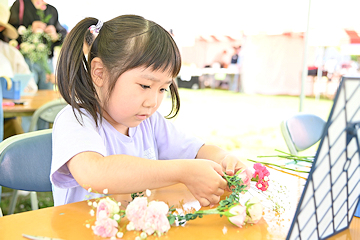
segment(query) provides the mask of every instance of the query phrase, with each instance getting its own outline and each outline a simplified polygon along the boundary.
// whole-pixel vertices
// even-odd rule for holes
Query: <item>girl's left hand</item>
[[[228,175],[233,176],[235,173],[241,169],[246,169],[247,167],[242,161],[233,155],[229,154],[230,155],[227,155],[222,159],[221,164],[225,173]]]

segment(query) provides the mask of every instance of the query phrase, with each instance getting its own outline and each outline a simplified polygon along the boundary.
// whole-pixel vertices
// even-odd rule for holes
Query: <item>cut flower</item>
[[[239,227],[241,227],[244,225],[246,217],[246,207],[243,206],[239,204],[234,206],[229,209],[229,213],[230,213],[235,216],[228,217],[228,220],[233,224]]]
[[[258,198],[256,197],[254,197],[250,199],[245,203],[246,209],[246,213],[247,217],[245,221],[248,223],[252,223],[256,224],[262,218],[263,212],[263,207]]]
[[[216,214],[222,216],[227,217],[230,223],[240,228],[247,223],[255,224],[262,218],[263,212],[263,207],[258,198],[252,198],[246,202],[244,206],[240,204],[240,195],[247,192],[250,187],[250,182],[256,180],[258,189],[265,191],[268,189],[269,173],[266,168],[260,164],[254,164],[255,174],[249,168],[238,171],[235,175],[231,176],[224,173],[224,179],[226,179],[228,186],[232,193],[224,199],[220,201],[218,207],[205,210],[200,210],[184,214],[184,213],[172,207],[170,208],[165,202],[159,201],[154,201],[148,202],[147,196],[151,196],[151,191],[147,190],[143,192],[131,194],[132,200],[127,206],[125,210],[120,209],[121,204],[109,197],[102,198],[88,203],[91,208],[90,214],[94,216],[96,211],[96,218],[95,225],[90,227],[96,236],[115,238],[124,235],[121,231],[124,227],[119,227],[120,220],[126,217],[130,221],[126,226],[126,231],[132,231],[136,230],[141,232],[137,238],[144,239],[151,235],[161,236],[169,231],[172,224],[183,225],[188,221],[208,215]],[[85,224],[89,228],[91,224]],[[88,192],[92,192],[91,187]]]

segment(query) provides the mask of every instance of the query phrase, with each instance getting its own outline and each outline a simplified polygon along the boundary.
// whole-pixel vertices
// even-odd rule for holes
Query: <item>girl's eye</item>
[[[150,86],[146,85],[144,85],[140,84],[140,86],[144,89],[150,89]]]
[[[162,88],[161,90],[160,88],[160,92],[167,92],[169,90],[165,88]]]

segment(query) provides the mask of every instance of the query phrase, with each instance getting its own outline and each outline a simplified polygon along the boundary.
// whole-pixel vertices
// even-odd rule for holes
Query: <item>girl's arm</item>
[[[89,186],[97,192],[101,192],[107,188],[110,194],[117,194],[141,192],[147,189],[152,189],[164,187],[179,183],[185,184],[197,200],[204,206],[218,203],[227,186],[225,180],[220,176],[223,175],[221,166],[213,161],[201,159],[154,160],[147,159],[126,155],[112,155],[104,157],[96,152],[83,152],[78,154],[68,161],[67,165],[72,175],[79,184],[84,187]]]
[[[203,145],[199,150],[197,155],[196,158],[199,159],[208,159],[218,163],[222,166],[224,172],[229,175],[234,175],[238,170],[247,168],[247,166],[235,156],[228,152],[214,145]]]

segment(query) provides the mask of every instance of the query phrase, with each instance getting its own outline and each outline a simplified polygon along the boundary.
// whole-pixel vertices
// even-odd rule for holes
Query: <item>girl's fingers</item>
[[[205,198],[201,198],[199,201],[200,205],[204,207],[205,207],[210,205],[210,201]]]

